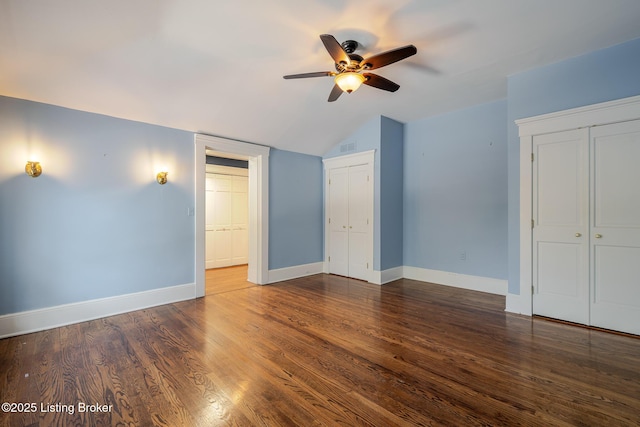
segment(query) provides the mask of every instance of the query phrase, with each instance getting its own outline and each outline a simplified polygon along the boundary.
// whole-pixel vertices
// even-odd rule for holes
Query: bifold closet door
[[[589,217],[588,128],[533,137],[533,246],[532,250],[533,282],[533,310],[535,314],[589,325]]]
[[[533,313],[559,319],[640,335],[640,166],[640,120],[537,136],[533,137],[533,230],[532,234],[533,296]]]
[[[592,190],[591,231],[591,325],[640,335],[640,120],[595,127],[591,131],[591,186]]]
[[[368,280],[369,272],[368,247],[370,238],[369,211],[371,203],[369,187],[369,165],[360,165],[329,169],[329,251],[329,273],[365,280]]]

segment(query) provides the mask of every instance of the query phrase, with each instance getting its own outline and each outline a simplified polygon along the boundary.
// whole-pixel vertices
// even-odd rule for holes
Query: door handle
[[[601,234],[595,234],[595,238],[599,239],[603,237],[602,236]]]
[[[575,237],[580,237],[583,235],[580,233],[575,233]]]

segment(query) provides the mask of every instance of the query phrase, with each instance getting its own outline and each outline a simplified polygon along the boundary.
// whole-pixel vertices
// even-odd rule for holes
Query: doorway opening
[[[206,270],[205,279],[205,295],[211,295],[246,288],[254,285],[247,281],[248,271],[248,162],[244,161],[214,156],[208,152],[206,157],[205,200],[205,266]]]
[[[268,165],[269,147],[247,143],[201,134],[195,134],[195,188],[196,192],[195,209],[195,271],[196,297],[203,297],[206,293],[206,261],[206,236],[205,232],[206,224],[206,158],[207,154],[219,157],[248,161],[248,251],[247,280],[252,283],[261,285],[268,283]]]

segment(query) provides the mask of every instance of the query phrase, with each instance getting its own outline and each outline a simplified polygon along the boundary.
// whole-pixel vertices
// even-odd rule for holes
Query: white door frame
[[[330,228],[328,222],[329,190],[329,175],[328,170],[336,168],[361,165],[367,165],[370,178],[369,185],[370,205],[369,219],[370,217],[369,229],[368,256],[370,268],[370,272],[367,281],[372,282],[374,278],[373,274],[374,258],[374,226],[375,220],[374,216],[375,178],[374,174],[375,150],[371,150],[363,152],[325,159],[323,159],[325,180],[324,211],[325,232],[324,241],[324,266],[323,271],[328,274],[329,268],[328,262],[330,239]]]
[[[515,124],[519,127],[520,147],[520,224],[519,230],[520,244],[520,283],[519,295],[508,294],[506,311],[532,316],[532,229],[531,225],[532,217],[532,163],[531,159],[533,136],[543,134],[626,121],[640,119],[640,95],[613,101],[516,120]]]
[[[268,207],[269,147],[236,141],[223,138],[200,134],[196,134],[194,139],[195,145],[195,275],[196,297],[201,297],[205,295],[205,196],[206,154],[207,150],[222,157],[249,161],[249,256],[248,281],[261,285],[268,283]]]

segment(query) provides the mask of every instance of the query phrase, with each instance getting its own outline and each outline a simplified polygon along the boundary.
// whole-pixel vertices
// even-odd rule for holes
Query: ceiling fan
[[[288,75],[283,76],[284,79],[292,79],[330,76],[334,78],[335,84],[329,95],[328,102],[336,101],[343,92],[351,93],[359,88],[361,84],[392,92],[398,91],[400,85],[378,75],[366,72],[394,63],[416,54],[417,50],[415,46],[409,45],[378,54],[365,59],[354,52],[359,46],[358,42],[349,39],[341,44],[331,34],[323,34],[319,37],[335,63],[335,71],[316,72]]]

